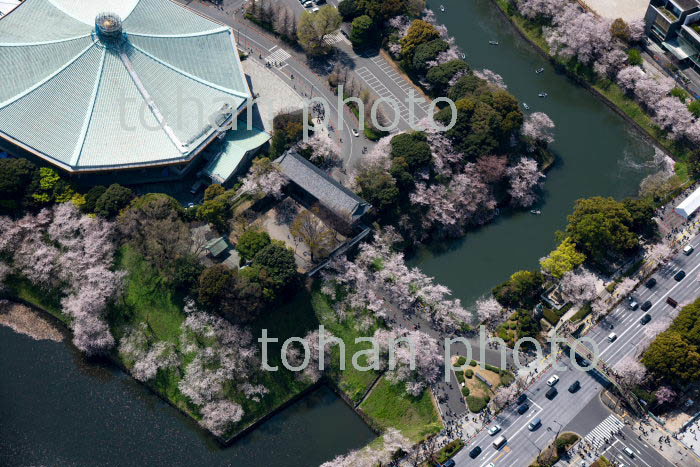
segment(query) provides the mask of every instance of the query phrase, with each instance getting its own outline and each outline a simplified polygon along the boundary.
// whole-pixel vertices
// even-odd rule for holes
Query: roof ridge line
[[[193,75],[161,59],[156,57],[134,44],[130,43],[131,47],[142,53],[153,60],[170,69],[188,78],[198,82],[204,85],[228,94],[247,99],[250,95],[215,84],[201,78]]]
[[[91,104],[85,115],[81,132],[70,161],[70,166],[75,166],[79,162],[88,132],[91,125],[93,115],[95,108],[100,85],[104,71],[104,66],[106,58],[107,50],[106,48],[102,50],[102,56],[100,62],[99,70],[97,74],[96,79],[91,98]]]
[[[163,114],[161,113],[156,104],[136,72],[131,61],[126,52],[122,51],[118,54],[122,61],[138,90],[141,95],[163,130],[179,151],[183,154],[187,154],[187,147],[177,136],[172,128],[167,123]]]
[[[62,66],[53,73],[47,76],[47,77],[20,93],[3,102],[0,102],[0,109],[4,108],[22,98],[41,87],[56,76],[73,64],[92,48],[96,45],[96,41],[93,40],[91,44],[84,49],[71,60]]]
[[[41,42],[14,43],[0,43],[0,47],[19,47],[34,46],[55,44],[65,42],[86,38],[92,36],[92,31],[83,35],[63,39],[59,39]]]
[[[215,29],[198,32],[194,33],[172,34],[161,34],[143,33],[139,33],[127,32],[128,35],[135,36],[143,37],[162,38],[181,38],[196,37],[208,35],[216,34],[227,31],[231,28],[226,26],[222,26]]]

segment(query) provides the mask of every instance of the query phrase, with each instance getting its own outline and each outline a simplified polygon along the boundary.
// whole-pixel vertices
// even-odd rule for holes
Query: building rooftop
[[[696,7],[700,6],[700,1],[696,0],[673,0],[671,1],[677,5],[677,6],[681,8],[682,11],[687,11],[695,7]]]
[[[271,138],[270,134],[254,127],[247,129],[246,122],[242,119],[237,120],[237,129],[228,132],[222,144],[221,150],[209,163],[204,169],[204,173],[210,177],[214,182],[222,184],[229,180],[243,160],[246,154],[250,151],[256,149],[266,143]]]
[[[290,150],[276,160],[282,172],[293,182],[310,194],[326,207],[341,217],[353,221],[357,220],[370,210],[371,205],[342,185],[330,176],[294,151]]]
[[[232,30],[169,0],[25,0],[22,4],[0,19],[0,53],[4,58],[0,73],[0,136],[68,171],[93,171],[188,162],[218,132],[217,125],[246,104],[251,95],[241,67]],[[107,29],[98,27],[104,19]]]

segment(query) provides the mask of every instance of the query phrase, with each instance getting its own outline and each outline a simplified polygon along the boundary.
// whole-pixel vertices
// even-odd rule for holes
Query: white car
[[[609,342],[614,342],[617,338],[617,337],[616,333],[613,332],[609,334],[607,338]]]
[[[688,245],[683,248],[683,252],[686,256],[691,254],[694,250],[694,247],[690,245]]]
[[[552,377],[547,380],[547,385],[551,387],[555,385],[556,385],[559,380],[559,378],[557,375],[553,375]]]
[[[353,128],[351,130],[352,134],[356,137],[359,137],[359,131],[358,133],[357,129]]]
[[[496,434],[501,431],[501,427],[499,425],[495,425],[491,427],[490,427],[488,431],[488,433],[490,436],[494,436]]]

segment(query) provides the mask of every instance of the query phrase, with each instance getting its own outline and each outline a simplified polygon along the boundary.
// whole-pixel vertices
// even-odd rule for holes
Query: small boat
[[[530,213],[536,215],[540,215],[541,213],[541,211],[539,210],[531,210]]]
[[[493,45],[499,45],[499,42],[494,40],[492,40],[488,42],[490,43],[488,44]]]
[[[535,72],[538,74],[542,73],[543,71],[544,73],[544,68],[538,68]]]
[[[547,97],[549,95],[545,92],[542,92],[538,94],[538,97],[543,98]]]
[[[523,103],[523,107],[527,110],[531,109],[530,108],[530,107],[527,103]]]
[[[439,6],[441,12],[444,12],[445,11],[445,7],[442,5]]]
[[[464,52],[460,52],[460,56],[463,60],[464,59],[466,58],[466,54]]]

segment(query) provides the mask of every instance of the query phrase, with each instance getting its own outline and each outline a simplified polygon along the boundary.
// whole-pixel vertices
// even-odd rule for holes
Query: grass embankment
[[[108,318],[112,332],[117,342],[130,326],[146,323],[149,335],[155,341],[168,341],[177,344],[182,331],[181,326],[185,318],[183,310],[183,298],[173,291],[164,279],[141,257],[130,248],[124,247],[118,252],[115,268],[127,271],[123,297],[109,309]],[[263,384],[270,391],[258,403],[246,398],[232,386],[227,391],[227,396],[241,405],[245,412],[242,420],[233,427],[227,435],[232,436],[262,417],[284,404],[310,387],[310,383],[298,380],[296,374],[287,370],[281,365],[281,343],[290,336],[304,336],[318,325],[308,294],[301,292],[289,303],[271,310],[251,325],[251,331],[256,342],[262,328],[268,329],[268,336],[277,337],[280,341],[268,345],[270,365],[280,367],[276,372],[261,371],[256,377],[257,382]],[[182,368],[159,370],[154,379],[145,384],[195,419],[201,418],[199,412],[180,391],[178,385],[182,375],[182,370],[189,362],[190,357],[184,355]],[[60,292],[50,293],[43,292],[25,280],[14,278],[11,284],[14,295],[47,310],[67,325],[70,319],[61,313]],[[111,355],[115,360],[129,368],[134,362],[122,361],[115,350]]]
[[[376,427],[383,429],[391,427],[398,429],[411,440],[416,442],[441,430],[443,426],[429,390],[424,391],[420,397],[412,397],[406,393],[402,384],[394,385],[382,376],[359,407],[374,423]],[[352,357],[356,352],[372,348],[369,342],[355,343],[355,338],[372,336],[378,325],[366,331],[358,331],[355,321],[351,318],[343,322],[339,322],[328,298],[315,287],[313,291],[311,300],[319,322],[335,336],[343,340],[346,351],[345,359],[347,368],[343,371],[339,370],[340,354],[337,346],[333,347],[333,367],[328,375],[346,395],[356,404],[362,400],[380,374],[372,370],[364,371],[356,369],[352,363]],[[358,365],[367,366],[367,356],[359,356]]]
[[[267,329],[269,336],[279,338],[278,342],[268,344],[269,365],[280,367],[276,372],[261,371],[257,376],[257,381],[265,386],[269,391],[259,403],[248,399],[232,387],[228,389],[227,396],[241,405],[245,412],[242,420],[232,428],[229,435],[233,435],[290,400],[308,388],[311,384],[299,380],[294,373],[287,370],[282,366],[280,350],[282,342],[292,336],[304,336],[318,325],[306,293],[300,293],[289,303],[270,310],[253,323],[250,330],[256,343],[262,329]],[[183,298],[171,290],[164,279],[142,258],[129,248],[123,248],[117,258],[117,268],[128,271],[123,299],[114,308],[110,314],[110,320],[115,337],[123,335],[125,328],[142,322],[146,323],[154,338],[178,343],[181,332],[181,325],[185,318],[183,311]],[[179,369],[160,370],[158,375],[149,385],[178,407],[199,419],[198,412],[179,391],[178,384],[182,376]],[[189,363],[185,357],[185,364]]]
[[[542,26],[520,15],[508,0],[493,0],[496,4],[511,21],[518,30],[550,57],[554,64],[565,70],[572,76],[581,81],[586,83],[603,96],[613,105],[634,122],[653,139],[675,156],[677,163],[676,172],[683,182],[687,181],[688,177],[685,161],[691,148],[682,147],[667,137],[666,133],[654,123],[651,117],[635,100],[630,97],[615,83],[609,80],[597,78],[590,68],[586,67],[575,61],[565,61],[551,54],[551,50],[544,36]]]
[[[398,429],[408,438],[412,441],[417,442],[440,431],[443,426],[429,390],[425,390],[419,397],[412,397],[405,392],[402,384],[393,385],[383,376],[364,402],[360,405],[360,409],[367,415],[373,419],[378,426],[385,429],[391,427]]]
[[[316,287],[312,293],[311,302],[319,322],[331,333],[345,343],[345,370],[340,370],[340,351],[338,346],[333,346],[332,350],[333,360],[330,376],[342,391],[356,404],[360,402],[378,376],[377,372],[371,370],[367,371],[359,371],[352,363],[352,356],[357,352],[370,349],[372,345],[367,342],[355,343],[356,338],[373,336],[376,326],[366,332],[360,332],[355,329],[355,323],[351,320],[341,323],[336,319],[336,315],[325,295],[323,295]],[[361,356],[357,359],[359,365],[367,366],[367,356]]]

